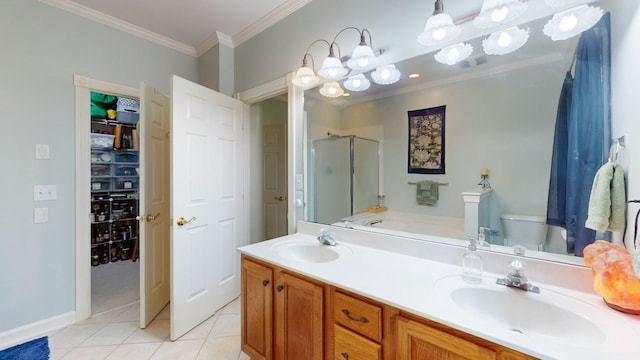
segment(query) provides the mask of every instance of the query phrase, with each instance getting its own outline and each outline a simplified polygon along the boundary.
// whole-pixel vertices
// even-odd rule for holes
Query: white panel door
[[[243,104],[239,101],[173,75],[172,80],[172,106],[171,205],[172,211],[171,248],[171,340],[176,339],[212,315],[223,306],[238,297],[240,292],[240,271],[239,256],[235,248],[244,243],[246,224],[244,219],[243,198],[243,158],[244,154],[243,133]]]
[[[161,93],[145,84],[141,84],[142,122],[140,123],[141,137],[142,158],[140,163],[142,196],[140,200],[141,205],[140,238],[140,259],[141,263],[140,274],[141,301],[140,324],[142,328],[146,327],[165,306],[169,301],[170,280],[169,273],[169,237],[170,233],[169,180],[169,168],[170,144],[169,140],[170,114],[169,98]]]

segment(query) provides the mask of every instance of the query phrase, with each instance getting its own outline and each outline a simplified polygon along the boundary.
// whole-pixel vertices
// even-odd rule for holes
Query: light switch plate
[[[50,149],[49,144],[35,144],[35,159],[50,159]]]
[[[303,175],[301,174],[296,174],[295,177],[295,190],[303,190]]]
[[[48,201],[57,199],[57,185],[34,185],[34,201]]]
[[[34,223],[38,224],[39,223],[47,223],[48,221],[48,208],[34,208]]]

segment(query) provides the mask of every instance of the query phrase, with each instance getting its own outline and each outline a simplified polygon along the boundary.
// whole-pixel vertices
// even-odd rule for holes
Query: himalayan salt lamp
[[[596,293],[603,297],[604,301],[611,307],[617,310],[634,314],[640,314],[640,279],[633,268],[631,255],[627,249],[620,245],[598,240],[584,249],[584,264],[591,267],[594,280],[594,289]]]

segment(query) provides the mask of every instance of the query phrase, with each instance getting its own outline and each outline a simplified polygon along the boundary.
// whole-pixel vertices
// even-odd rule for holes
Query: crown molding
[[[249,26],[233,37],[231,37],[218,31],[212,34],[200,45],[196,48],[171,39],[98,11],[92,9],[69,0],[38,0],[43,3],[125,32],[194,57],[198,57],[206,52],[214,46],[220,44],[234,48],[258,34],[312,1],[313,0],[287,0],[254,23]]]
[[[119,30],[129,33],[133,35],[155,43],[178,51],[194,57],[198,55],[195,48],[150,31],[119,19],[68,0],[38,0],[46,4],[88,19]]]
[[[298,10],[312,1],[313,0],[286,0],[286,1],[252,24],[233,37],[233,44],[237,46],[243,43]]]

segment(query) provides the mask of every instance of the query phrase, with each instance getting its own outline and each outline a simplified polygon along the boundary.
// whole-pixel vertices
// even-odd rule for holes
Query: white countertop
[[[327,227],[332,235],[339,243],[336,249],[345,254],[333,261],[321,263],[295,261],[278,255],[274,250],[274,246],[285,242],[300,241],[317,242],[316,238],[321,225],[301,222],[298,228],[299,233],[239,248],[239,252],[278,266],[367,297],[422,317],[426,318],[539,358],[550,359],[640,359],[640,316],[627,315],[608,308],[599,296],[590,290],[589,269],[568,265],[531,260],[524,261],[526,274],[545,296],[568,297],[578,301],[582,317],[602,325],[601,329],[605,339],[559,338],[544,334],[529,336],[512,331],[473,314],[461,310],[442,290],[440,279],[459,276],[461,272],[460,262],[464,248],[346,229]],[[505,276],[510,258],[502,254],[481,253],[484,261],[485,271],[482,284],[477,286],[494,287],[496,278]],[[504,291],[520,291],[526,296],[539,295],[512,288]],[[505,272],[498,274],[487,271],[503,268]]]

